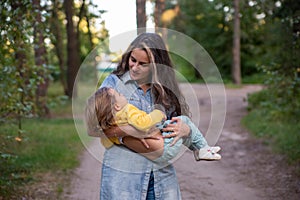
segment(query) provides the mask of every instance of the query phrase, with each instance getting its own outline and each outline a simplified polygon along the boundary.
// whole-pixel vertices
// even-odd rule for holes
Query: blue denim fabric
[[[180,151],[182,146],[182,144],[191,149],[192,150],[198,149],[202,148],[207,145],[207,141],[206,140],[200,131],[191,120],[191,119],[186,116],[178,116],[182,121],[190,127],[190,137],[184,138],[185,139],[180,139],[172,146],[170,146],[170,145],[174,139],[175,138],[165,138],[164,141],[164,151],[163,155],[155,160],[155,162],[160,163],[165,163],[176,157]],[[165,127],[169,124],[170,124],[170,120],[166,120],[163,124],[159,125],[158,128],[161,129]],[[167,135],[173,133],[171,132],[163,132],[162,135]]]
[[[155,200],[155,196],[154,183],[154,178],[153,171],[150,175],[149,186],[148,185],[148,190],[146,198],[146,200]]]
[[[101,185],[100,192],[100,200],[106,200],[110,199],[117,200],[125,200],[129,199],[140,200],[145,200],[147,195],[150,175],[153,171],[155,198],[157,200],[181,200],[181,196],[175,170],[172,165],[160,166],[153,162],[121,145],[114,145],[105,151],[102,167]],[[144,111],[149,112],[152,110],[153,103],[150,89],[145,93],[137,85],[134,81],[130,80],[130,75],[127,73],[122,76],[120,80],[116,75],[109,75],[104,81],[100,87],[112,87],[125,96],[129,102]]]

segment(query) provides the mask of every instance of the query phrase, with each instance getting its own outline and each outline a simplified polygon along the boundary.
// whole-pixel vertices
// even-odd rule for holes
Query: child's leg
[[[174,138],[162,138],[160,140],[146,139],[147,143],[149,144],[150,148],[148,149],[143,145],[139,139],[131,137],[124,137],[123,140],[125,146],[134,151],[156,162],[160,163],[164,163],[176,157],[180,151],[183,144],[193,151],[198,150],[204,147],[208,146],[206,139],[204,137],[200,131],[188,117],[184,116],[179,116],[183,121],[185,123],[189,126],[191,130],[190,137],[184,139],[180,139],[172,146],[170,146]],[[165,126],[170,123],[170,120],[166,120],[162,126]],[[169,132],[163,132],[162,134],[165,135],[170,134]],[[157,135],[161,137],[161,133]]]
[[[203,135],[200,131],[191,120],[189,117],[185,116],[179,116],[179,118],[181,118],[183,122],[187,124],[190,128],[190,137],[184,139],[183,144],[189,148],[191,150],[201,149],[202,148],[208,145],[206,140]]]
[[[170,146],[170,145],[174,139],[175,138],[164,138],[164,150],[162,155],[158,158],[154,160],[154,162],[161,163],[165,163],[176,157],[180,151],[182,146],[182,139],[180,139],[172,146]],[[162,135],[171,134],[168,132],[163,132]]]
[[[190,136],[189,138],[184,139],[184,145],[186,145],[189,149],[193,151],[195,159],[195,160],[199,161],[200,160],[220,160],[222,156],[217,153],[221,148],[217,146],[211,147],[208,144],[206,140],[200,131],[194,124],[191,120],[191,119],[186,116],[180,116],[183,122],[187,124],[190,128],[191,129]]]
[[[185,123],[189,126],[191,130],[190,137],[184,139],[180,139],[172,146],[170,146],[174,138],[165,138],[164,141],[164,151],[162,155],[162,156],[155,160],[153,161],[160,163],[162,163],[167,162],[175,157],[180,152],[182,145],[183,144],[193,151],[198,150],[208,145],[207,144],[207,143],[201,132],[199,130],[192,122],[188,117],[184,116],[179,116],[182,120]],[[162,124],[157,127],[161,129],[166,126],[171,122],[171,120],[167,120]],[[170,132],[163,132],[162,135],[166,135],[170,134]]]

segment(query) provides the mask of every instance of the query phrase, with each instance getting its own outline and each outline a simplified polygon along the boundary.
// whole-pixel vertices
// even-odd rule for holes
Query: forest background
[[[24,184],[39,182],[38,174],[65,172],[75,167],[78,163],[76,156],[82,149],[77,135],[66,134],[75,130],[72,118],[71,103],[72,97],[76,97],[76,88],[75,79],[81,64],[89,53],[100,43],[104,46],[99,54],[116,55],[117,52],[110,52],[108,39],[110,35],[101,17],[106,11],[92,1],[84,0],[27,0],[23,1],[3,0],[0,4],[0,56],[0,156],[0,188],[0,197],[8,198],[29,193],[26,188],[20,189]],[[143,32],[147,19],[152,18],[156,27],[168,28],[186,34],[204,47],[216,64],[227,87],[240,87],[244,84],[263,84],[265,89],[248,97],[249,113],[241,122],[257,136],[265,138],[266,143],[274,146],[274,150],[286,155],[292,164],[300,164],[300,129],[299,125],[300,113],[300,1],[294,0],[150,0],[154,10],[150,16],[146,16],[146,0],[136,0],[137,29]],[[174,55],[173,59],[178,71],[190,82],[204,83],[202,77],[187,61]],[[102,61],[100,56],[91,72],[96,72],[96,64]],[[62,141],[71,142],[66,146]],[[57,192],[64,190],[58,186]]]

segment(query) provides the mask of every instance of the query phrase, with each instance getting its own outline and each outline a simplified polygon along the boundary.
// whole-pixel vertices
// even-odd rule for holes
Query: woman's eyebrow
[[[134,56],[132,55],[130,55],[130,57],[136,60]]]
[[[150,64],[150,62],[148,62],[138,61],[133,55],[129,56],[131,57],[136,61],[140,63],[140,65]]]

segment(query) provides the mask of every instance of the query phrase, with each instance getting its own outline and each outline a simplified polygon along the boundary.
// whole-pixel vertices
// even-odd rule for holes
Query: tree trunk
[[[26,54],[26,46],[21,36],[23,31],[22,29],[15,35],[13,35],[13,40],[15,43],[16,48],[15,51],[15,63],[20,77],[17,77],[17,88],[19,88],[23,91],[26,91],[26,84],[28,84],[29,83],[28,68],[26,64],[27,57]],[[9,2],[11,3],[12,10],[15,10],[20,9],[13,17],[13,21],[14,20],[18,22],[21,23],[23,19],[22,12],[23,4],[22,6],[22,1],[13,1]],[[16,117],[18,124],[19,131],[18,132],[18,136],[21,137],[21,133],[20,130],[22,130],[22,117],[24,116],[22,113],[22,108],[17,108],[16,111],[17,116]],[[22,92],[21,92],[19,96],[18,103],[22,104],[22,107],[25,106],[26,98],[33,99],[33,97],[32,96],[24,95],[26,93]],[[34,113],[34,109],[32,112]]]
[[[234,0],[234,26],[233,45],[233,61],[231,73],[232,73],[232,79],[234,84],[241,84],[241,75],[240,56],[240,26],[239,7],[239,0]]]
[[[93,38],[92,33],[90,27],[91,29],[89,16],[86,12],[86,19],[87,23],[88,33],[89,41],[91,49],[94,49],[95,45],[93,43]]]
[[[76,99],[77,95],[77,86],[75,82],[76,77],[80,66],[80,57],[78,45],[78,40],[74,26],[72,18],[74,14],[73,9],[73,0],[65,0],[64,2],[64,6],[67,22],[66,26],[67,28],[67,85],[68,91],[67,89],[67,94],[69,98],[75,97]]]
[[[47,92],[49,84],[49,79],[47,73],[47,69],[45,68],[47,63],[46,58],[46,50],[44,42],[43,28],[42,27],[41,12],[42,12],[40,4],[40,0],[33,0],[33,7],[35,15],[34,28],[34,40],[35,64],[38,68],[37,74],[41,77],[42,77],[42,81],[37,85],[36,98],[36,103],[38,107],[38,110],[41,116],[48,116],[50,115],[50,111],[48,107],[47,106]]]
[[[65,58],[63,49],[64,51],[63,39],[61,29],[61,25],[58,16],[58,12],[59,2],[56,0],[53,1],[53,6],[51,22],[51,31],[53,34],[55,38],[55,39],[53,42],[55,47],[56,55],[58,59],[58,62],[60,70],[60,81],[62,85],[64,90],[64,94],[67,95],[67,88],[66,75]]]
[[[161,27],[162,27],[161,17],[163,12],[165,9],[165,0],[156,0],[155,3],[154,18],[156,32],[158,32],[158,28]]]
[[[137,34],[139,34],[145,32],[146,30],[146,0],[136,0],[136,11],[137,25],[138,31],[137,29]]]
[[[82,20],[85,15],[86,11],[85,4],[85,0],[82,0],[82,2],[78,16],[79,19],[76,27],[76,35],[78,43],[78,51],[79,49],[80,33],[80,24]]]
[[[297,77],[297,79],[300,79],[300,69],[299,65],[300,61],[300,34],[299,36],[300,30],[300,19],[299,21],[300,5],[298,4],[297,3],[295,7],[294,5],[294,10],[296,10],[293,15],[293,23],[292,27],[293,33],[293,49],[292,53],[293,57],[293,66],[295,69]]]

